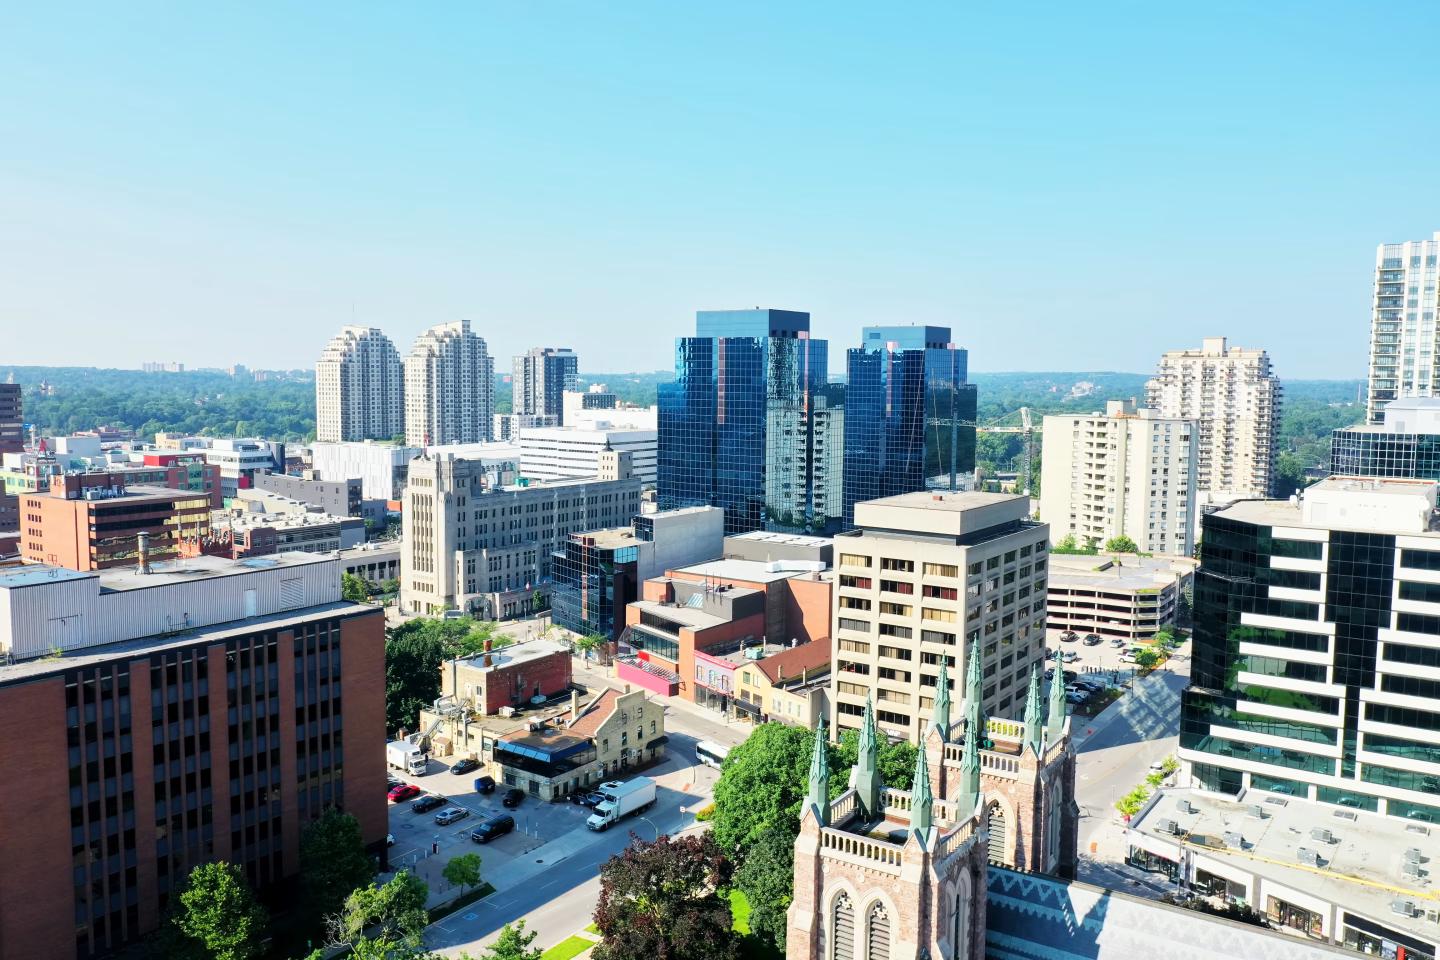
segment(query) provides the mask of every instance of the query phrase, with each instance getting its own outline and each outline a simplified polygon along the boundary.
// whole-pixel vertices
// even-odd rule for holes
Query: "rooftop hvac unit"
[[[1413,847],[1406,850],[1404,856],[1406,861],[1417,864],[1422,863],[1424,859],[1420,848]]]
[[[1310,831],[1310,839],[1323,843],[1329,844],[1336,841],[1329,828],[1315,828]]]
[[[1232,831],[1228,831],[1223,834],[1223,838],[1226,846],[1238,850],[1243,850],[1244,846],[1244,839],[1241,833]]]
[[[1262,804],[1251,804],[1248,809],[1249,815],[1254,818],[1263,820],[1268,816]]]
[[[1169,819],[1160,819],[1156,825],[1158,831],[1162,833],[1173,834],[1179,834],[1179,829],[1176,821]]]
[[[1401,874],[1403,878],[1412,879],[1418,879],[1421,875],[1422,869],[1418,863],[1407,861],[1402,864]]]
[[[1312,866],[1319,866],[1319,857],[1317,851],[1307,848],[1302,847],[1297,849],[1297,860],[1304,864]]]
[[[1197,808],[1192,805],[1188,799],[1181,798],[1177,804],[1177,809],[1184,814],[1193,814],[1197,812]]]
[[[1412,901],[1398,899],[1391,902],[1390,907],[1392,913],[1402,916],[1411,917],[1415,915],[1415,907]]]

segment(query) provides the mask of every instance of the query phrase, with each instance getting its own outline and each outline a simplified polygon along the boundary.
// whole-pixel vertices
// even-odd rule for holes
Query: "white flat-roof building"
[[[400,499],[403,492],[409,461],[422,452],[422,448],[367,440],[362,442],[314,443],[311,448],[312,466],[319,478],[328,481],[341,481],[353,478],[361,479],[363,497],[368,500],[392,501]]]
[[[592,477],[598,474],[600,455],[606,451],[622,451],[630,453],[634,474],[646,485],[655,485],[658,433],[656,429],[629,429],[611,428],[605,420],[597,420],[594,427],[545,427],[520,430],[518,443],[521,453],[521,472],[526,477],[543,481]]]

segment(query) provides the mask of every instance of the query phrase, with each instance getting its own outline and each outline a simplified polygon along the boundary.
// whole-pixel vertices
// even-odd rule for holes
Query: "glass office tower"
[[[1367,424],[1333,431],[1330,472],[1335,475],[1440,480],[1440,397],[1406,397],[1383,404],[1383,423],[1374,425]]]
[[[696,335],[676,340],[676,381],[660,386],[657,494],[662,509],[707,504],[724,508],[726,534],[765,529],[825,534],[838,530],[841,508],[839,488],[840,425],[843,421],[842,391],[827,384],[827,342],[809,339],[809,313],[758,308],[753,310],[698,311]]]
[[[848,351],[845,401],[843,491],[845,524],[852,524],[854,503],[930,488],[961,489],[974,476],[977,388],[967,382],[968,351],[952,346],[950,328],[934,326],[879,326],[863,328],[863,347]]]

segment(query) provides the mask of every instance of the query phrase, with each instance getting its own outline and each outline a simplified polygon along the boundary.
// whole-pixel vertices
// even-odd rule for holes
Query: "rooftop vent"
[[[1319,856],[1317,851],[1303,847],[1297,848],[1297,860],[1301,863],[1312,866],[1318,867],[1320,864]]]
[[[1357,815],[1354,811],[1346,810],[1336,810],[1333,814],[1334,817],[1353,822],[1357,820]]]
[[[1405,861],[1402,865],[1401,872],[1403,878],[1410,879],[1419,879],[1422,873],[1422,869],[1418,862]]]
[[[1156,828],[1160,833],[1177,834],[1180,832],[1177,822],[1171,819],[1161,819],[1157,821]]]
[[[1248,812],[1251,817],[1262,820],[1267,818],[1268,815],[1262,804],[1253,804],[1248,807]]]
[[[1244,850],[1244,839],[1241,833],[1233,831],[1227,831],[1222,835],[1226,846],[1238,850]]]
[[[1199,809],[1192,805],[1188,799],[1181,798],[1177,804],[1177,808],[1181,814],[1195,814]]]
[[[1267,804],[1283,807],[1288,806],[1288,800],[1280,797],[1268,797],[1263,801]]]
[[[1418,864],[1424,862],[1424,858],[1421,849],[1417,847],[1412,847],[1405,851],[1404,857],[1407,862],[1412,862]]]
[[[1326,844],[1337,842],[1335,837],[1328,828],[1319,827],[1311,830],[1310,835],[1311,839]]]
[[[1391,902],[1390,907],[1392,913],[1402,916],[1411,917],[1415,915],[1415,904],[1411,901],[1398,899]]]
[[[1429,828],[1418,824],[1411,824],[1406,826],[1406,830],[1407,832],[1423,836],[1429,836]]]

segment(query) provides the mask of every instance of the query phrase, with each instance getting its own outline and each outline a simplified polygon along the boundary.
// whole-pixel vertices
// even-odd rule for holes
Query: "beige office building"
[[[878,725],[889,736],[918,742],[931,718],[938,676],[944,662],[953,692],[965,676],[972,647],[981,658],[983,706],[988,715],[1016,719],[1023,714],[1031,669],[1044,659],[1048,540],[1048,526],[1028,520],[1028,497],[999,494],[915,492],[856,504],[855,528],[834,538],[837,579],[833,604],[834,665],[831,693],[833,727],[838,732],[860,728],[867,698],[873,699]]]
[[[327,345],[316,365],[316,440],[333,443],[371,439],[390,440],[403,432],[405,420],[402,365],[394,345],[377,327],[346,326]]]
[[[471,332],[468,320],[434,326],[420,335],[404,362],[405,428],[407,444],[422,446],[486,442],[492,439],[492,420],[494,411],[493,364],[484,339]]]
[[[1104,414],[1046,416],[1044,420],[1040,517],[1048,524],[1055,543],[1071,535],[1079,545],[1089,542],[1102,546],[1115,537],[1128,536],[1142,552],[1189,554],[1193,547],[1193,495],[1196,479],[1198,437],[1193,421],[1160,417],[1153,409],[1136,407],[1134,400],[1109,402]]]
[[[1147,403],[1162,418],[1195,420],[1198,436],[1195,488],[1214,500],[1269,497],[1273,482],[1280,411],[1281,387],[1264,350],[1228,346],[1225,337],[1205,338],[1200,349],[1169,351],[1162,356],[1157,375],[1146,383]]]

